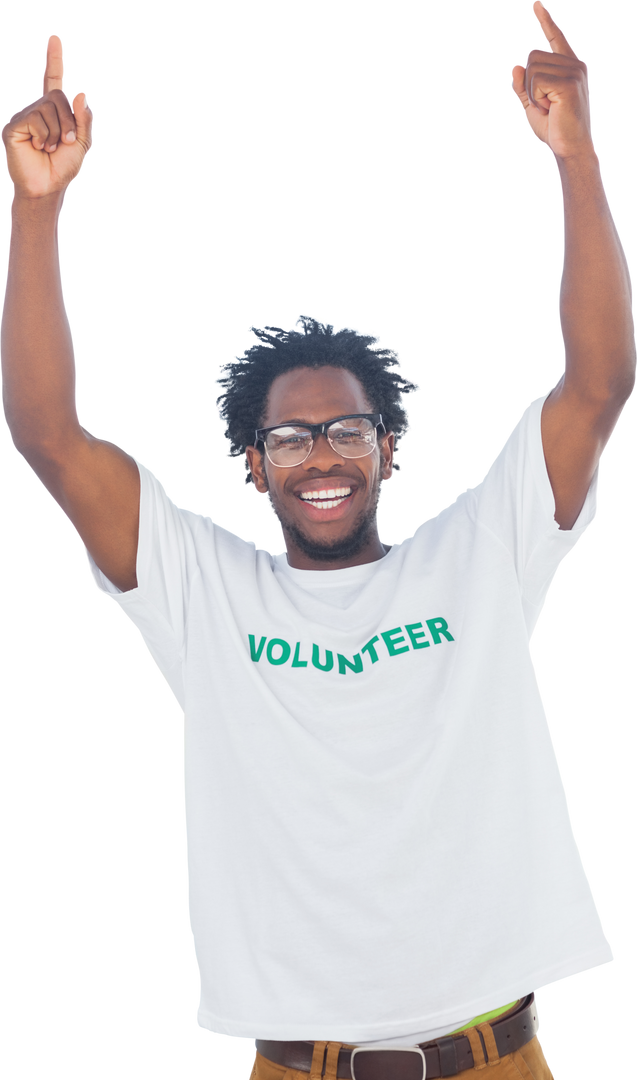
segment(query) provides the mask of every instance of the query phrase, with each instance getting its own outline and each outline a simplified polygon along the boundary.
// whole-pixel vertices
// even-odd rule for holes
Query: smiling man
[[[86,544],[97,581],[135,621],[185,712],[187,805],[192,924],[202,983],[199,1023],[215,1031],[258,1039],[254,1080],[407,1080],[462,1075],[495,1065],[501,1080],[551,1078],[536,1036],[538,1024],[533,992],[537,987],[611,959],[576,848],[529,654],[528,640],[556,567],[593,517],[598,459],[634,383],[634,349],[628,272],[604,194],[590,132],[586,70],[540,3],[534,8],[553,51],[533,51],[512,81],[533,130],[555,154],[564,192],[566,244],[561,306],[567,366],[556,388],[530,406],[482,484],[391,550],[379,538],[375,508],[407,421],[400,397],[416,388],[396,373],[396,357],[369,337],[302,318],[300,330],[257,329],[258,343],[225,369],[221,406],[233,454],[245,454],[249,480],[269,498],[282,526],[286,552],[273,558],[204,518],[176,508],[150,473],[125,453],[81,428],[75,411],[73,351],[62,299],[57,250],[57,222],[64,195],[91,144],[91,114],[82,94],[70,105],[62,91],[61,45],[51,38],[43,97],[12,118],[3,132],[16,196],[3,339],[6,412],[15,443],[72,520]]]
[[[260,436],[266,440],[266,461],[253,446],[246,447],[247,460],[255,478],[255,490],[271,499],[274,519],[279,524],[289,564],[301,570],[335,570],[377,561],[390,549],[379,535],[378,516],[382,485],[393,478],[394,431],[385,432],[355,375],[343,368],[327,366],[314,369],[301,366],[274,379],[268,398],[268,412]],[[314,440],[307,425],[328,423],[329,427]],[[378,428],[383,432],[377,445]]]

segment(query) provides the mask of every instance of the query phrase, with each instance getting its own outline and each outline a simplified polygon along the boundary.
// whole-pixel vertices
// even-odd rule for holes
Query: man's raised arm
[[[558,289],[558,320],[564,351],[564,373],[544,403],[542,414],[542,446],[555,501],[555,520],[562,529],[570,529],[579,517],[589,487],[635,388],[635,345],[634,284],[621,236],[615,223],[593,136],[593,116],[588,64],[577,53],[553,14],[538,0],[533,0],[530,7],[547,47],[528,50],[526,64],[514,64],[511,70],[511,89],[523,111],[529,131],[551,153],[557,173],[563,211],[563,258]],[[629,123],[633,104],[619,100],[615,106],[621,114],[614,131]],[[590,8],[585,16],[611,26],[600,8]],[[526,277],[527,306],[532,302],[533,283]],[[617,153],[626,153],[626,142],[619,140]]]
[[[62,49],[58,37],[49,39],[43,97],[14,116],[3,132],[9,170],[15,186],[9,272],[2,330],[3,385],[5,412],[15,444],[75,525],[95,561],[108,578],[124,591],[135,587],[139,502],[139,477],[135,462],[117,447],[94,438],[81,428],[76,414],[73,347],[63,301],[57,246],[57,223],[66,188],[78,172],[91,143],[91,114],[83,94],[76,96],[72,109],[62,90]]]

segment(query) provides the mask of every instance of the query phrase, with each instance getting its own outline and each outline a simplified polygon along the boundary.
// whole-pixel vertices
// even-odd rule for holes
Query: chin
[[[366,520],[352,530],[345,536],[323,541],[309,535],[295,525],[281,521],[282,526],[287,537],[309,558],[315,561],[333,562],[339,560],[351,559],[359,554],[368,543],[374,531],[375,525],[375,511],[370,520]]]

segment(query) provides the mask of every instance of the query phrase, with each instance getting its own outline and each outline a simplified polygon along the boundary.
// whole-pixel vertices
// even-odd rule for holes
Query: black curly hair
[[[221,417],[228,424],[225,433],[231,443],[230,456],[244,455],[247,446],[254,445],[254,431],[262,425],[270,386],[279,375],[299,367],[317,368],[331,366],[347,369],[358,378],[373,410],[382,414],[385,428],[394,433],[397,441],[407,429],[407,415],[400,401],[401,395],[418,389],[415,385],[389,369],[399,363],[395,353],[388,349],[373,349],[377,339],[345,328],[335,333],[332,326],[320,323],[313,318],[302,316],[298,321],[302,326],[302,331],[285,331],[277,327],[251,328],[259,341],[234,362],[224,365],[222,370],[228,374],[218,380],[226,391],[217,399]],[[247,484],[252,478],[246,461]]]

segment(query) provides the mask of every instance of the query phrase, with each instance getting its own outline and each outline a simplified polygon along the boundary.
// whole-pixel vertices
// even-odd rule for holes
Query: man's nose
[[[308,469],[319,469],[322,471],[327,471],[336,463],[342,463],[343,459],[332,447],[329,442],[326,435],[321,434],[314,440],[311,452],[303,463],[304,467]]]

